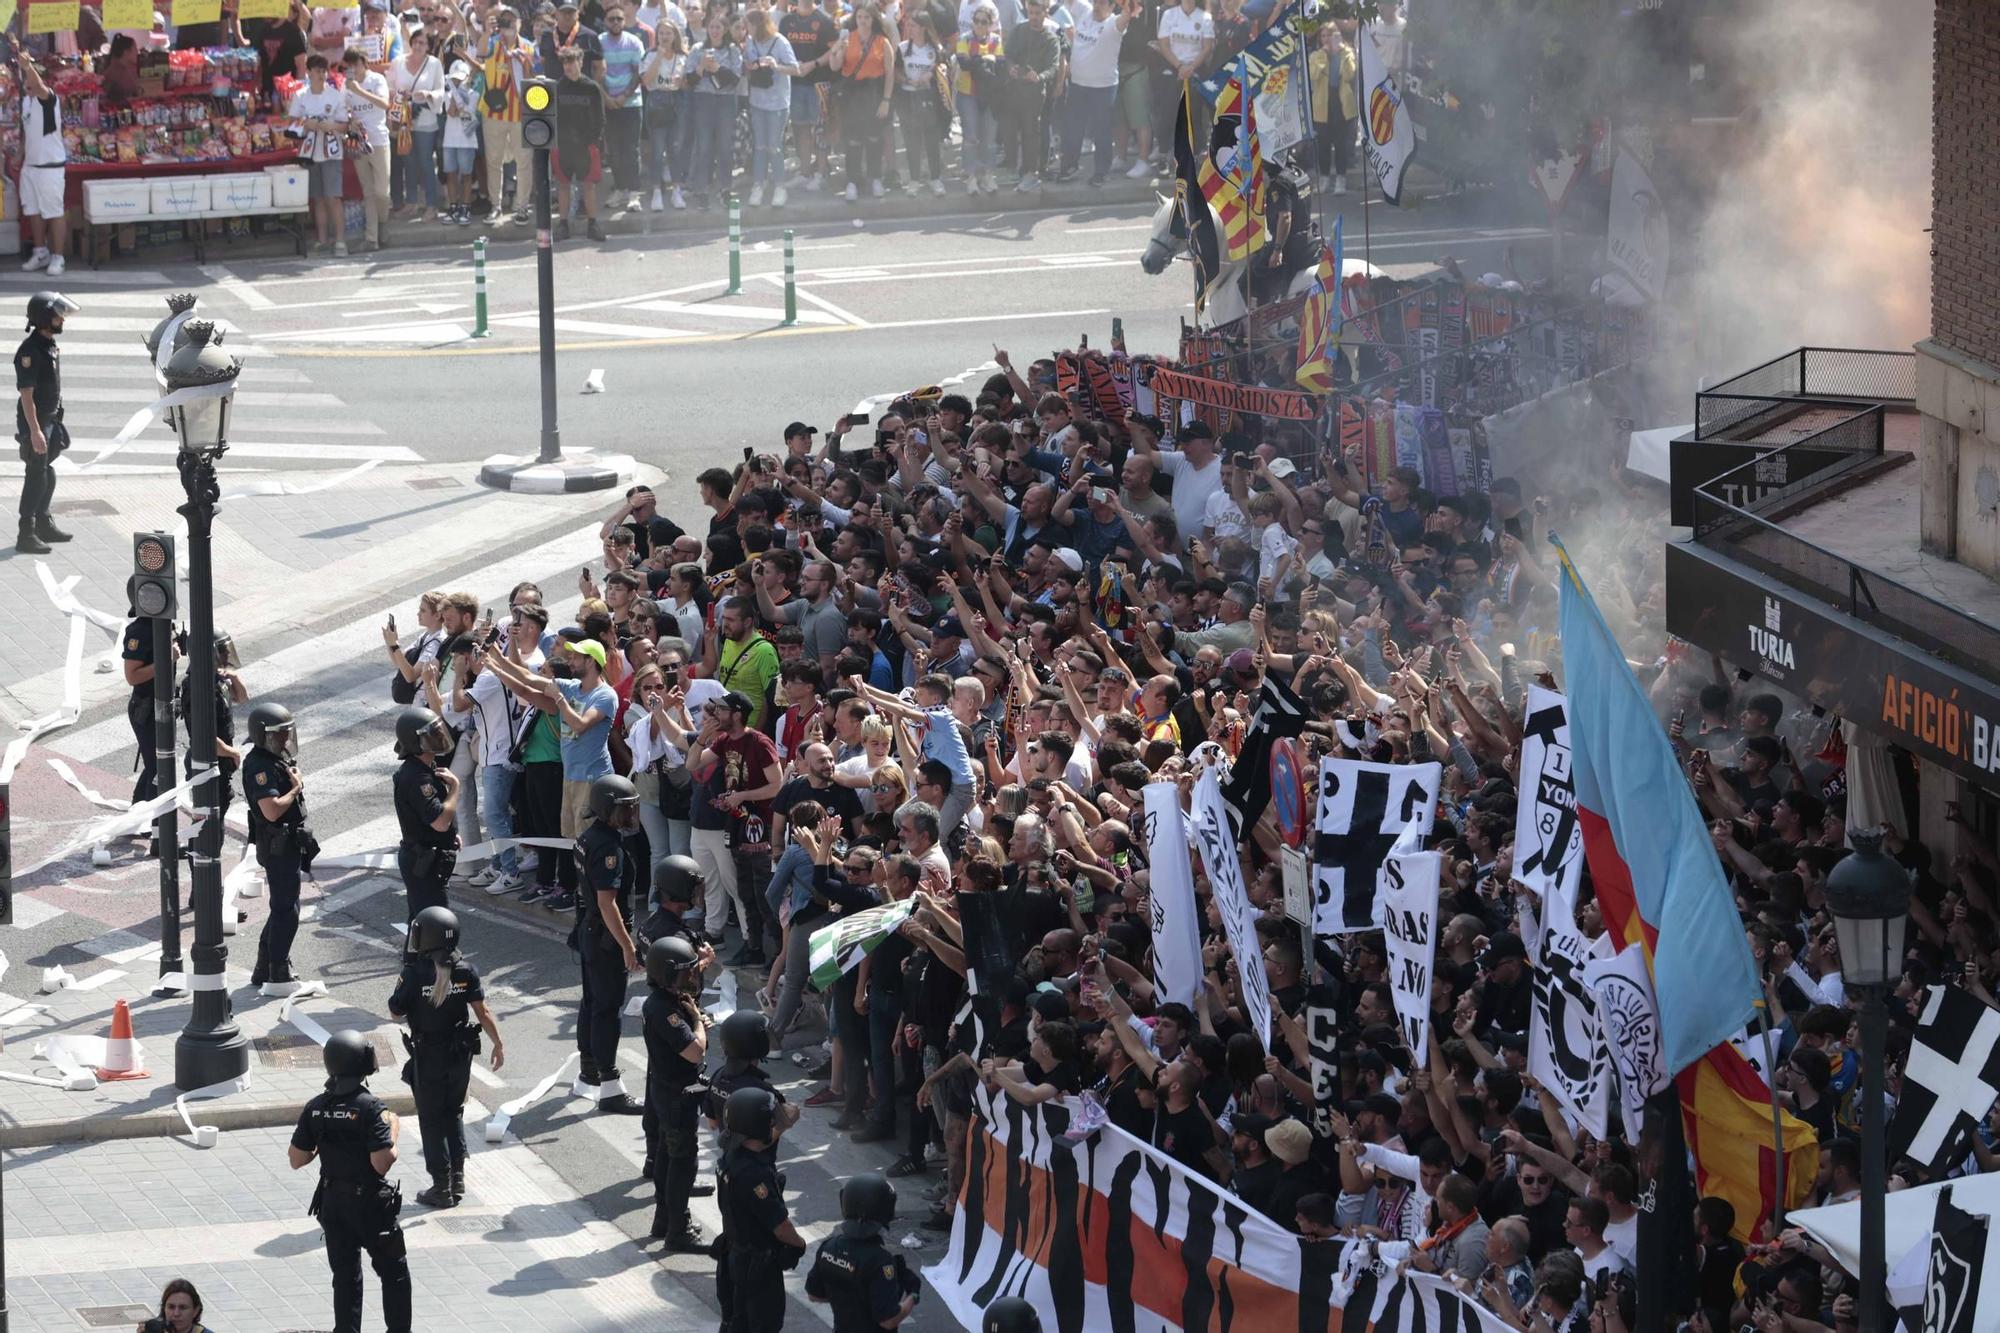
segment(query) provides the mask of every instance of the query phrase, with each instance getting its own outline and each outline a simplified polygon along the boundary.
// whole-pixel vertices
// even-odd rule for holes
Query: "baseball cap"
[[[1248,648],[1235,650],[1225,659],[1224,666],[1225,670],[1241,673],[1248,673],[1254,671],[1254,654]]]
[[[1230,1127],[1232,1134],[1241,1134],[1254,1140],[1264,1142],[1269,1131],[1277,1123],[1274,1119],[1261,1113],[1245,1111],[1238,1114],[1233,1117]]]
[[[1157,438],[1165,433],[1165,424],[1162,419],[1156,416],[1141,414],[1134,414],[1128,417],[1129,421],[1144,427]]]
[[[730,690],[711,700],[707,707],[711,708],[722,707],[740,715],[747,717],[754,713],[754,706],[751,700],[739,691]]]
[[[932,631],[934,636],[953,637],[964,637],[964,627],[958,618],[954,616],[945,616],[940,618],[934,626]]]
[[[606,661],[605,652],[601,643],[591,639],[580,638],[574,641],[566,641],[565,645],[570,651],[589,658],[601,669],[605,668]]]
[[[819,433],[817,429],[799,421],[793,421],[785,427],[783,437],[788,440],[800,436],[811,436]]]
[[[1527,956],[1525,944],[1519,935],[1508,932],[1493,937],[1480,957],[1480,965],[1490,971],[1507,960],[1525,960]]]
[[[1400,1118],[1402,1107],[1399,1099],[1386,1093],[1377,1093],[1348,1103],[1344,1111],[1350,1119],[1365,1113],[1374,1113],[1392,1121]]]
[[[1281,457],[1267,462],[1266,469],[1270,476],[1280,478],[1288,478],[1296,474],[1296,466],[1291,460]]]
[[[577,10],[578,6],[575,0],[558,0],[556,7],[558,12],[567,10],[573,12]]]
[[[1288,1118],[1278,1122],[1264,1132],[1265,1145],[1272,1155],[1288,1165],[1302,1164],[1310,1156],[1313,1140],[1311,1129],[1297,1119]]]
[[[1073,573],[1081,572],[1083,565],[1083,560],[1079,553],[1073,548],[1064,547],[1054,550],[1054,557],[1060,564]]]

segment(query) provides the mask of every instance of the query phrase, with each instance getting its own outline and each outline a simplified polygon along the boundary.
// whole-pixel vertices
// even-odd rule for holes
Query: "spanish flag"
[[[1308,293],[1301,315],[1296,361],[1296,382],[1308,392],[1325,393],[1333,387],[1335,375],[1334,360],[1337,355],[1342,324],[1339,295],[1343,240],[1341,219],[1337,216],[1332,248],[1323,248],[1313,289]]]

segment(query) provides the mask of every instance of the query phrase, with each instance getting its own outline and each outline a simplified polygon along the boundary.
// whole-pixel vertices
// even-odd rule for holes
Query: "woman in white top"
[[[655,27],[654,48],[638,79],[644,93],[644,122],[646,134],[645,178],[651,183],[651,211],[658,212],[665,206],[664,193],[671,188],[673,208],[685,208],[685,197],[679,183],[687,170],[685,100],[689,59],[680,27],[665,19]]]
[[[439,106],[443,96],[444,73],[441,61],[429,51],[429,33],[419,28],[409,38],[407,55],[389,66],[388,79],[398,107],[410,126],[412,139],[411,152],[396,157],[392,193],[397,206],[392,216],[405,220],[421,213],[423,222],[436,221],[439,198],[439,184],[436,169],[436,152],[441,128]]]
[[[941,63],[947,62],[950,54],[940,43],[933,18],[926,10],[911,11],[904,21],[906,40],[902,43],[898,65],[897,119],[907,154],[911,181],[919,183],[927,180],[932,194],[943,195],[943,144],[949,130],[949,114],[936,82],[936,73]]]

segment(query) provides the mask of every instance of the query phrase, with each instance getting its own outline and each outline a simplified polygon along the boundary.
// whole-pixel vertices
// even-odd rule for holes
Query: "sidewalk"
[[[205,1325],[230,1333],[329,1328],[332,1322],[330,1279],[318,1226],[306,1213],[318,1171],[288,1169],[288,1127],[224,1132],[216,1149],[199,1150],[182,1139],[146,1138],[111,1144],[68,1145],[6,1154],[7,1299],[14,1333],[73,1333],[91,1327],[128,1328],[157,1313],[160,1288],[174,1276],[190,1279],[203,1298]],[[424,1183],[414,1120],[404,1122],[395,1172],[406,1200],[402,1218],[415,1290],[415,1326],[425,1330],[518,1328],[586,1331],[713,1326],[714,1315],[611,1224],[600,1220],[529,1147],[513,1139],[490,1147],[472,1135],[467,1169],[468,1197],[457,1209],[434,1213],[409,1202]],[[365,1327],[380,1328],[380,1284],[364,1263]]]
[[[274,636],[306,628],[373,600],[395,595],[414,580],[427,586],[602,518],[610,493],[534,496],[490,491],[476,484],[476,462],[382,466],[314,494],[224,498],[213,543],[217,624],[234,634],[248,661]],[[54,710],[63,702],[68,621],[51,603],[35,567],[45,563],[58,581],[73,573],[82,575],[74,594],[84,605],[124,621],[126,579],[131,570],[132,532],[157,528],[174,531],[184,497],[177,475],[169,468],[67,477],[55,514],[76,539],[37,559],[0,552],[0,706],[0,730]],[[87,634],[82,676],[83,711],[128,694],[110,634],[93,628]],[[298,486],[327,482],[349,466],[325,473],[223,474],[222,492],[273,479]],[[639,481],[658,481],[658,471],[641,466]]]

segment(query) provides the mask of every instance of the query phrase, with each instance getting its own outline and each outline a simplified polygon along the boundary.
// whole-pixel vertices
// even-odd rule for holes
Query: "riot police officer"
[[[883,1174],[870,1171],[850,1177],[840,1189],[842,1220],[832,1236],[822,1242],[804,1285],[809,1298],[832,1306],[834,1333],[860,1333],[864,1330],[897,1328],[916,1306],[921,1284],[899,1255],[892,1255],[882,1241],[883,1232],[894,1220],[896,1197],[894,1187]]]
[[[54,291],[39,291],[30,296],[26,310],[28,335],[17,350],[16,367],[18,396],[16,433],[19,455],[25,468],[18,508],[17,550],[22,554],[47,554],[52,542],[68,542],[72,535],[56,527],[49,514],[56,483],[54,464],[69,443],[61,395],[60,354],[55,339],[61,333],[66,316],[79,310],[77,303]]]
[[[768,1017],[759,1011],[738,1009],[722,1020],[718,1032],[724,1059],[722,1066],[711,1078],[703,1106],[705,1116],[720,1133],[720,1145],[725,1151],[736,1142],[727,1126],[726,1107],[729,1097],[737,1090],[748,1087],[764,1088],[778,1099],[781,1128],[788,1129],[798,1118],[798,1108],[787,1103],[774,1087],[760,1062],[770,1051]]]
[[[289,1160],[294,1170],[319,1160],[322,1176],[309,1212],[318,1217],[326,1240],[334,1297],[334,1333],[360,1333],[363,1302],[361,1254],[366,1251],[380,1280],[387,1333],[412,1333],[412,1290],[403,1237],[397,1218],[401,1205],[400,1189],[387,1179],[396,1159],[399,1120],[364,1085],[377,1068],[376,1051],[358,1031],[345,1030],[330,1035],[322,1054],[328,1077],[325,1091],[306,1103],[289,1147]]]
[[[992,1301],[983,1312],[979,1325],[980,1333],[1041,1333],[1042,1326],[1037,1312],[1032,1304],[1020,1296],[1005,1296]]]
[[[219,779],[218,788],[222,813],[226,818],[233,796],[233,779],[240,766],[241,756],[236,748],[234,706],[248,701],[248,692],[238,673],[241,666],[232,635],[217,629],[213,636],[215,749]],[[177,711],[184,727],[190,725],[194,716],[193,701],[194,675],[192,671],[182,677],[177,692]],[[188,761],[184,777],[192,777],[192,764]]]
[[[670,1251],[701,1252],[707,1248],[687,1209],[696,1172],[701,1079],[707,1056],[706,1020],[697,1002],[704,964],[702,954],[685,938],[671,936],[651,941],[645,965],[650,992],[642,1011],[647,1057],[647,1113],[651,1174],[656,1190],[656,1206],[650,1236],[667,1241]]]
[[[129,576],[126,585],[129,621],[124,632],[121,652],[125,680],[131,691],[127,704],[127,716],[136,740],[138,760],[131,802],[136,805],[158,796],[157,745],[154,704],[154,676],[157,669],[172,672],[177,655],[170,643],[168,664],[156,665],[153,639],[154,620],[139,616],[134,604],[138,580]],[[142,832],[133,836],[144,838],[151,834]]]
[[[251,986],[280,988],[288,995],[296,979],[291,971],[290,950],[298,929],[301,874],[316,846],[308,832],[301,776],[295,762],[297,746],[295,721],[287,708],[274,702],[261,702],[250,710],[246,729],[250,746],[241,770],[248,811],[248,834],[269,889],[269,910],[250,980]]]
[[[415,1095],[424,1159],[433,1184],[416,1196],[417,1203],[440,1208],[455,1206],[465,1195],[463,1110],[473,1060],[479,1053],[481,1028],[492,1045],[491,1067],[497,1071],[504,1064],[504,1049],[497,1024],[485,1002],[479,974],[459,955],[459,919],[446,907],[428,907],[410,922],[403,970],[388,1005],[391,1016],[408,1022],[410,1061],[404,1071]]]
[[[693,906],[701,904],[705,897],[705,875],[698,862],[689,856],[676,854],[665,857],[655,865],[652,876],[653,907],[644,924],[642,932],[649,941],[678,936],[701,948],[706,944],[699,931],[688,926],[685,918]]]
[[[591,821],[576,839],[575,852],[581,888],[572,945],[581,956],[582,982],[577,1029],[582,1084],[595,1087],[598,1110],[616,1114],[643,1114],[644,1107],[625,1092],[617,1065],[619,1035],[629,973],[639,970],[640,962],[630,927],[631,904],[625,894],[624,833],[638,823],[638,796],[629,778],[609,775],[593,780],[587,797]]]
[[[724,1231],[717,1290],[721,1295],[727,1275],[727,1298],[723,1303],[722,1333],[777,1333],[783,1326],[785,1297],[782,1272],[795,1267],[807,1248],[784,1207],[782,1178],[773,1164],[780,1128],[780,1103],[772,1090],[747,1086],[731,1093],[725,1107],[725,1126],[738,1142],[723,1155],[718,1175],[717,1201]]]
[[[409,707],[402,710],[396,721],[396,756],[403,761],[393,778],[395,812],[401,829],[397,865],[406,889],[407,915],[411,920],[426,907],[447,905],[446,885],[455,865],[457,848],[456,819],[460,780],[449,770],[448,761],[454,746],[450,731],[438,716],[428,708]]]

